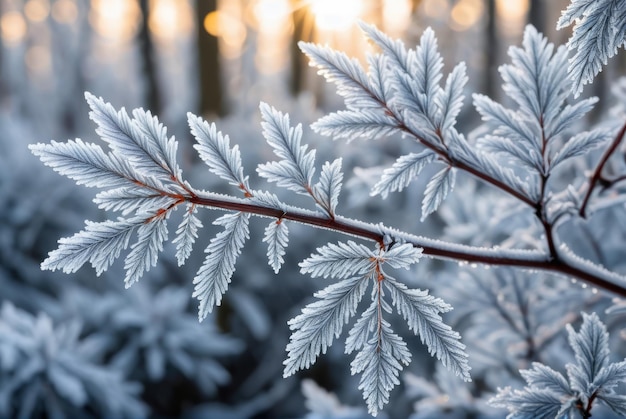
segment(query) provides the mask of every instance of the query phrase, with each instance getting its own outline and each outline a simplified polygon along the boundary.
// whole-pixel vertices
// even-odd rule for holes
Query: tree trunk
[[[211,115],[223,116],[227,110],[224,109],[223,98],[222,83],[220,71],[219,52],[218,39],[207,32],[204,28],[204,20],[206,15],[217,10],[217,0],[196,0],[197,30],[198,66],[199,88],[200,92],[199,103],[199,115]]]
[[[498,80],[498,73],[497,69],[498,63],[498,52],[499,48],[497,23],[496,6],[495,0],[487,0],[487,24],[485,27],[485,42],[483,50],[485,51],[484,76],[484,83],[483,90],[488,97],[495,98],[497,90],[496,87],[499,84],[494,81]]]
[[[528,23],[533,25],[539,32],[543,33],[545,28],[545,16],[547,11],[545,6],[543,0],[531,0],[530,5],[528,16]]]
[[[146,106],[154,114],[160,114],[161,110],[161,94],[157,77],[157,62],[154,45],[149,30],[148,22],[149,20],[149,0],[140,0],[140,4],[142,15],[142,24],[138,36],[143,67],[143,71],[145,83],[145,94]]]

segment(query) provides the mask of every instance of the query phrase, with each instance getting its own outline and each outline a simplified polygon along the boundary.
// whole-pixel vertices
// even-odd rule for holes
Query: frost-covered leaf
[[[338,94],[345,98],[346,107],[350,110],[356,110],[372,108],[380,108],[380,104],[384,101],[384,97],[378,97],[376,91],[382,95],[381,89],[371,89],[369,86],[369,79],[358,60],[348,57],[345,53],[334,50],[326,46],[322,46],[303,42],[299,42],[298,46],[310,58],[310,65],[318,68],[318,74],[323,76],[328,80],[336,84]]]
[[[197,143],[193,146],[198,152],[201,158],[209,167],[210,171],[235,186],[244,189],[248,189],[248,183],[247,179],[244,175],[239,148],[237,145],[231,148],[228,135],[223,135],[216,127],[214,123],[210,124],[201,118],[196,116],[191,113],[187,113],[188,123],[192,133],[196,139]]]
[[[268,248],[267,252],[268,262],[276,274],[278,274],[284,261],[285,250],[288,244],[288,228],[286,222],[280,219],[279,220],[273,221],[266,227],[263,242],[268,243]]]
[[[320,353],[326,353],[327,348],[331,345],[334,339],[340,335],[344,325],[354,316],[358,305],[369,284],[368,277],[354,276],[329,286],[315,294],[317,300],[303,308],[301,314],[292,319],[288,323],[293,332],[287,346],[288,356],[284,363],[285,367],[283,376],[287,377],[299,370],[308,368],[315,362]]]
[[[134,109],[132,113],[138,129],[142,132],[147,141],[152,144],[152,151],[155,157],[164,167],[171,174],[175,177],[180,177],[181,171],[177,162],[176,156],[178,144],[174,137],[167,138],[167,128],[160,122],[157,117],[152,115],[150,111],[145,111],[142,109]]]
[[[381,180],[372,188],[371,194],[374,196],[379,194],[385,199],[390,192],[400,191],[406,187],[413,179],[417,177],[425,166],[435,160],[436,154],[430,150],[426,149],[420,153],[411,153],[402,156],[390,167],[384,170]]]
[[[203,227],[202,223],[196,215],[197,209],[195,204],[188,204],[184,214],[183,219],[177,229],[175,238],[172,243],[176,244],[176,255],[179,266],[182,266],[191,253],[195,240],[198,236],[198,230]]]
[[[315,150],[308,151],[308,145],[301,146],[302,128],[300,124],[295,127],[290,127],[289,116],[278,111],[265,103],[261,103],[260,108],[263,119],[262,125],[264,136],[274,152],[282,160],[259,165],[257,169],[258,174],[271,182],[276,182],[278,186],[284,187],[299,193],[306,195],[310,194],[310,187],[314,173]]]
[[[515,164],[520,166],[525,167],[535,173],[543,173],[543,164],[541,155],[537,151],[532,148],[525,148],[523,144],[517,144],[508,138],[488,135],[480,139],[478,143],[481,149],[489,153],[500,156],[505,159],[510,160]]]
[[[99,208],[108,211],[120,211],[125,216],[131,213],[139,214],[156,213],[159,209],[166,208],[175,203],[176,199],[170,196],[162,194],[151,189],[138,186],[129,186],[120,188],[104,190],[98,193],[93,201],[97,204]]]
[[[357,354],[351,365],[351,371],[353,375],[360,373],[359,387],[367,404],[369,413],[376,416],[388,401],[391,390],[400,383],[398,376],[403,367],[409,364],[411,359],[411,354],[403,340],[391,330],[390,324],[386,320],[381,319],[377,333],[365,345]]]
[[[123,108],[117,112],[110,103],[105,103],[103,99],[86,92],[85,97],[91,109],[89,116],[98,126],[96,131],[104,141],[108,143],[115,153],[133,162],[132,166],[136,169],[166,180],[170,179],[171,175],[177,175],[177,173],[170,173],[166,163],[161,156],[160,147],[156,146],[138,127],[136,123],[132,120]]]
[[[54,141],[49,144],[34,144],[29,146],[30,150],[46,165],[52,168],[57,172],[73,180],[79,185],[84,185],[88,187],[109,188],[126,187],[133,186],[134,174],[127,163],[110,153],[105,153],[100,146],[83,142],[80,138],[62,143]]]
[[[320,180],[315,186],[315,196],[318,200],[321,207],[325,211],[332,217],[334,216],[340,193],[343,179],[343,173],[341,169],[342,159],[338,158],[331,163],[327,162],[323,165],[320,176]]]
[[[428,294],[428,291],[409,289],[404,285],[387,276],[385,279],[384,284],[389,291],[395,306],[398,311],[408,323],[410,329],[420,336],[422,343],[426,345],[430,354],[435,356],[448,368],[466,381],[471,381],[469,373],[470,369],[464,344],[460,343],[460,335],[444,323],[439,313],[450,311],[452,307],[441,300]]]
[[[376,256],[370,249],[363,245],[358,244],[352,241],[335,243],[330,243],[317,249],[317,253],[302,261],[299,265],[303,274],[309,273],[313,277],[330,277],[338,279],[348,278],[357,275],[363,275],[375,268]]]
[[[568,74],[573,83],[572,92],[577,96],[581,93],[584,85],[592,82],[594,78],[602,69],[602,65],[606,65],[609,58],[615,55],[619,47],[623,47],[626,40],[626,7],[622,0],[572,0],[570,4],[562,14],[557,24],[557,29],[561,29],[574,24],[572,35],[568,41],[567,46],[570,51],[575,50],[575,54],[569,61]]]
[[[587,131],[576,135],[568,141],[565,144],[555,155],[550,166],[555,167],[569,159],[578,156],[583,155],[594,149],[599,147],[611,138],[612,131],[607,129],[596,129],[591,131]]]
[[[466,67],[465,63],[461,62],[454,67],[453,71],[449,74],[444,88],[441,95],[437,95],[437,104],[440,110],[442,116],[442,120],[439,128],[444,132],[451,128],[455,125],[457,117],[462,107],[464,98],[463,89],[468,80],[466,73]]]
[[[520,370],[521,375],[531,387],[542,388],[550,391],[559,396],[571,396],[571,391],[567,381],[563,375],[549,367],[537,362],[532,362],[532,368],[527,370]]]
[[[550,391],[539,389],[535,389],[513,390],[508,387],[504,389],[500,389],[497,396],[489,400],[489,404],[495,407],[507,408],[511,413],[508,417],[513,418],[554,419],[558,417],[562,406],[562,402],[559,396]]]
[[[140,279],[144,272],[149,271],[151,267],[156,265],[158,255],[163,249],[163,244],[167,239],[168,235],[167,224],[167,218],[170,212],[166,212],[157,216],[147,223],[145,223],[138,228],[138,239],[136,243],[131,246],[131,250],[125,260],[125,265],[126,275],[124,280],[126,288],[129,287]]]
[[[373,25],[363,22],[359,22],[359,25],[369,39],[373,41],[376,45],[382,49],[384,55],[387,59],[388,64],[392,67],[408,73],[410,70],[408,64],[407,50],[403,42],[400,40],[393,39],[378,29]]]
[[[373,300],[365,311],[361,315],[355,324],[350,330],[345,345],[345,353],[349,354],[362,348],[366,345],[369,339],[370,333],[374,331],[377,323],[378,307],[378,303],[375,298]]]
[[[589,384],[595,381],[596,376],[608,363],[608,356],[610,352],[608,342],[608,333],[605,327],[594,312],[590,315],[583,313],[583,323],[578,333],[574,331],[571,325],[567,325],[569,343],[575,353],[576,359],[576,364],[568,364],[567,369],[572,389],[579,392],[589,398]]]
[[[107,221],[96,223],[87,221],[85,229],[71,237],[59,239],[59,248],[51,252],[46,260],[41,264],[41,268],[47,270],[53,270],[61,269],[66,273],[76,272],[85,262],[90,262],[98,275],[105,271],[119,255],[121,251],[127,248],[132,234],[138,228],[143,225],[143,217],[129,220]]]
[[[215,306],[219,305],[234,272],[236,260],[249,236],[249,223],[250,213],[229,213],[215,220],[212,224],[224,226],[224,230],[216,235],[210,242],[205,251],[207,255],[203,264],[198,271],[193,281],[195,285],[193,296],[199,300],[199,318],[201,322]]]
[[[384,113],[379,109],[359,109],[334,112],[321,118],[310,126],[316,132],[322,135],[331,137],[335,139],[344,138],[351,140],[356,138],[377,139],[391,135],[399,130],[398,123],[388,115]]]
[[[432,177],[426,187],[422,204],[422,212],[421,221],[424,221],[427,216],[437,210],[440,205],[454,186],[456,175],[456,170],[448,166],[443,169]]]
[[[408,243],[397,244],[384,252],[383,257],[384,263],[396,269],[406,268],[407,269],[413,264],[417,263],[421,259],[423,250],[422,248],[418,248]]]
[[[523,143],[519,146],[534,150],[539,154],[541,153],[540,145],[537,136],[527,124],[524,124],[520,117],[513,111],[508,109],[486,96],[478,94],[473,94],[474,105],[484,121],[494,129],[493,134],[503,138],[507,138],[516,143]]]

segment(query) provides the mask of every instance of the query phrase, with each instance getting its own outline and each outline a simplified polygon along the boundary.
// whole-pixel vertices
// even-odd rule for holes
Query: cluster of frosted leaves
[[[265,104],[260,105],[263,135],[279,160],[258,165],[257,172],[260,177],[296,193],[309,196],[317,212],[283,204],[273,193],[251,189],[243,168],[239,148],[211,124],[192,114],[188,115],[189,126],[197,142],[194,147],[211,172],[243,193],[243,198],[197,190],[185,181],[176,162],[177,143],[155,117],[139,108],[128,115],[124,109],[117,111],[103,100],[87,94],[92,119],[98,124],[97,132],[109,147],[106,152],[98,145],[75,140],[64,143],[37,144],[29,147],[47,166],[81,184],[102,189],[94,199],[101,209],[121,214],[115,221],[87,222],[85,229],[71,237],[59,239],[59,245],[42,264],[43,269],[74,272],[88,261],[98,274],[104,271],[128,248],[132,238],[137,237],[125,259],[126,285],[130,286],[154,265],[168,237],[169,215],[181,205],[185,208],[174,239],[178,262],[182,265],[190,255],[202,224],[197,215],[198,206],[216,207],[225,202],[235,208],[256,207],[275,215],[266,228],[263,241],[267,243],[268,263],[276,273],[280,270],[288,243],[287,221],[281,214],[290,213],[335,219],[343,178],[340,159],[323,164],[316,182],[315,151],[302,144],[302,127],[291,127],[288,116]],[[368,287],[372,286],[371,302],[353,327],[346,342],[346,352],[358,352],[352,364],[352,373],[362,373],[360,386],[371,413],[376,414],[389,399],[389,392],[398,382],[398,373],[412,356],[403,340],[393,332],[382,314],[392,312],[392,304],[434,356],[463,379],[469,380],[469,368],[460,335],[444,324],[440,314],[450,310],[451,306],[421,290],[411,290],[385,273],[382,267],[407,268],[421,257],[422,249],[406,244],[380,247],[375,251],[354,242],[325,245],[301,264],[302,272],[313,276],[332,277],[340,281],[315,294],[319,301],[306,306],[301,314],[288,323],[293,331],[285,364],[285,376],[310,366],[341,332],[342,328],[357,312],[357,307]],[[199,320],[204,319],[221,301],[234,273],[236,261],[249,237],[249,223],[252,212],[232,211],[221,216],[212,223],[223,228],[207,245],[205,259],[195,275],[193,296],[199,300]],[[385,291],[389,293],[391,304],[385,296]]]
[[[468,363],[464,345],[459,342],[460,335],[443,322],[440,314],[449,311],[453,307],[421,290],[408,288],[386,273],[385,267],[406,268],[419,261],[423,251],[408,244],[395,245],[391,248],[374,250],[353,241],[325,245],[300,264],[302,273],[307,273],[314,277],[333,278],[339,280],[315,294],[317,300],[303,308],[302,313],[288,322],[293,332],[287,347],[288,355],[285,361],[284,376],[290,376],[299,370],[309,368],[343,331],[343,327],[355,316],[359,305],[367,290],[371,288],[370,301],[358,320],[352,325],[345,343],[345,353],[357,353],[351,364],[351,374],[361,374],[359,386],[367,403],[369,412],[374,415],[388,402],[390,391],[399,383],[398,374],[411,361],[411,354],[402,338],[394,333],[385,317],[395,309],[406,321],[410,329],[419,336],[431,355],[435,356],[448,368],[466,381],[470,380]]]
[[[101,209],[122,214],[117,219],[100,222],[87,221],[85,229],[72,237],[59,239],[59,245],[42,264],[42,268],[52,270],[61,269],[67,273],[74,272],[89,261],[99,276],[130,246],[130,251],[125,258],[126,286],[131,286],[156,264],[159,254],[168,238],[168,221],[170,214],[180,206],[186,207],[173,240],[179,265],[184,264],[192,250],[202,224],[197,215],[199,198],[222,198],[226,197],[194,189],[184,180],[176,159],[177,143],[173,137],[168,137],[166,129],[155,117],[141,109],[133,110],[132,117],[122,108],[119,112],[101,99],[87,93],[86,98],[91,109],[90,117],[97,125],[96,131],[109,147],[106,151],[99,145],[76,140],[31,145],[30,149],[47,165],[81,185],[102,189],[93,200]],[[311,195],[315,204],[333,219],[343,178],[340,159],[323,165],[318,183],[312,182],[315,171],[315,152],[301,144],[302,126],[290,127],[289,117],[262,103],[263,133],[280,161],[259,165],[259,175],[288,189]],[[200,300],[199,316],[202,320],[220,301],[234,273],[236,261],[248,237],[249,213],[233,212],[220,217],[213,222],[224,230],[211,240],[205,251],[207,255],[194,280],[194,296]],[[257,204],[280,211],[283,205],[272,193],[252,191],[244,171],[238,146],[231,146],[229,137],[218,131],[215,126],[190,113],[188,117],[189,126],[197,142],[194,147],[212,172],[244,193],[244,200],[253,200]],[[268,261],[276,273],[280,270],[288,240],[288,230],[285,222],[278,218],[268,225],[264,239],[268,246]],[[134,235],[137,242],[129,245]]]
[[[616,393],[620,384],[626,383],[626,359],[621,362],[609,363],[609,336],[605,326],[594,313],[590,315],[583,313],[583,322],[578,333],[568,324],[569,343],[575,354],[575,362],[566,365],[567,377],[549,367],[537,362],[533,363],[531,369],[520,371],[527,384],[522,390],[515,390],[508,387],[500,390],[497,396],[489,401],[493,406],[507,408],[510,413],[506,418],[562,418],[577,417],[596,402],[603,403],[619,415],[626,415],[626,395]]]
[[[395,163],[384,171],[380,180],[372,189],[372,195],[380,195],[384,198],[391,192],[403,190],[428,165],[436,165],[440,167],[428,182],[422,204],[422,220],[435,211],[454,187],[456,167],[471,167],[499,180],[532,200],[534,192],[509,169],[500,164],[495,157],[471,146],[455,128],[456,119],[462,107],[464,97],[463,90],[467,81],[465,64],[461,62],[449,73],[443,85],[443,61],[438,49],[434,33],[429,27],[424,32],[416,49],[407,49],[401,41],[392,39],[372,26],[361,23],[365,35],[380,49],[379,53],[367,55],[368,68],[367,72],[356,59],[351,59],[343,53],[323,46],[301,43],[300,48],[311,58],[311,64],[319,69],[320,74],[337,85],[337,92],[344,97],[346,109],[323,117],[311,126],[317,132],[337,138],[379,138],[398,132],[413,138],[421,147],[420,151],[400,156]]]
[[[574,25],[572,35],[567,44],[568,49],[575,52],[569,63],[568,71],[569,77],[573,83],[571,90],[577,96],[582,92],[583,86],[592,82],[610,58],[617,54],[619,47],[625,48],[626,42],[626,4],[621,0],[571,0],[570,4],[563,12],[557,24],[557,30]]]
[[[121,371],[102,364],[98,350],[100,343],[95,335],[83,337],[82,325],[76,321],[54,324],[51,318],[44,314],[33,315],[15,307],[6,301],[0,308],[0,347],[2,351],[2,385],[0,389],[0,416],[5,417],[56,417],[60,418],[85,417],[85,411],[101,412],[104,417],[125,417],[142,418],[147,416],[147,408],[140,400],[142,389],[139,383],[127,381]]]
[[[380,138],[396,132],[409,136],[421,145],[421,151],[400,156],[394,164],[383,172],[381,179],[372,189],[372,195],[380,195],[384,198],[391,192],[403,190],[428,164],[442,166],[428,181],[422,205],[422,220],[437,209],[454,186],[455,170],[459,167],[494,179],[528,202],[538,202],[541,196],[541,177],[547,177],[554,168],[601,145],[610,136],[610,130],[602,129],[570,135],[572,126],[588,112],[597,100],[593,98],[582,100],[570,105],[565,103],[571,87],[566,70],[567,50],[563,47],[557,49],[531,26],[526,27],[522,48],[513,47],[508,51],[513,63],[500,67],[504,83],[503,89],[516,105],[518,109],[510,109],[482,95],[474,95],[474,103],[491,132],[482,138],[477,146],[471,146],[455,128],[456,118],[462,107],[464,97],[463,90],[467,80],[464,63],[460,63],[451,71],[443,85],[442,62],[433,31],[427,28],[415,49],[406,49],[402,42],[388,37],[373,26],[361,24],[365,34],[382,52],[366,56],[369,65],[367,72],[357,60],[324,46],[303,43],[299,46],[310,58],[312,63],[326,79],[336,84],[338,93],[344,97],[346,109],[324,116],[311,126],[320,133],[338,138]],[[523,178],[502,162],[512,161],[517,168],[527,169]]]
[[[473,94],[474,105],[489,128],[489,133],[478,140],[478,145],[488,152],[525,170],[534,189],[533,195],[537,195],[541,177],[547,178],[553,170],[572,158],[585,154],[601,145],[611,137],[612,130],[603,128],[571,134],[573,125],[587,114],[596,102],[598,98],[590,98],[567,104],[566,100],[569,95],[571,84],[567,77],[566,69],[567,51],[563,46],[556,48],[533,27],[528,25],[524,33],[522,48],[510,47],[508,53],[511,58],[511,64],[500,66],[500,73],[504,82],[503,89],[516,105],[516,109],[507,108],[483,95]]]

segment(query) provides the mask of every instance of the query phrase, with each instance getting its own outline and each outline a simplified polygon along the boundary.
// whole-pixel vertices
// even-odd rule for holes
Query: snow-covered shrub
[[[370,25],[362,24],[363,32],[381,52],[367,55],[367,69],[360,62],[328,47],[302,43],[300,47],[344,99],[347,109],[326,115],[312,125],[314,131],[335,138],[382,138],[397,133],[414,146],[386,169],[371,190],[372,200],[403,190],[417,177],[425,183],[421,208],[406,208],[421,222],[450,222],[439,239],[411,232],[421,225],[391,227],[377,220],[357,220],[340,215],[344,178],[342,157],[318,164],[315,150],[304,144],[302,125],[293,126],[288,115],[262,102],[262,133],[277,159],[257,165],[258,178],[250,178],[243,166],[240,147],[203,119],[189,113],[188,121],[198,154],[210,172],[234,188],[238,195],[206,191],[186,180],[176,158],[178,143],[155,117],[140,108],[128,113],[86,93],[96,130],[109,148],[79,140],[31,145],[31,149],[47,166],[83,185],[101,189],[94,200],[101,209],[117,214],[106,222],[87,222],[84,230],[63,240],[42,264],[42,269],[72,273],[89,262],[100,275],[129,247],[124,264],[126,287],[130,287],[154,266],[170,235],[168,224],[172,213],[180,208],[182,213],[172,241],[179,266],[186,262],[203,227],[197,211],[203,207],[227,211],[212,222],[221,229],[205,248],[206,257],[193,280],[201,321],[222,303],[244,247],[249,240],[252,215],[265,219],[264,242],[269,266],[277,274],[285,261],[291,225],[297,223],[350,236],[349,240],[328,242],[299,264],[301,273],[332,280],[288,324],[292,332],[283,371],[285,377],[312,366],[349,324],[344,351],[355,354],[350,366],[353,375],[360,374],[358,386],[371,414],[376,415],[388,402],[404,368],[421,349],[438,359],[460,382],[471,382],[470,349],[513,353],[499,363],[509,368],[505,375],[490,374],[488,364],[476,369],[488,393],[501,377],[510,380],[527,364],[548,355],[561,327],[578,319],[570,313],[609,306],[598,291],[626,296],[621,240],[624,236],[623,222],[608,224],[608,215],[624,218],[623,194],[617,186],[622,177],[607,179],[603,172],[611,156],[618,153],[626,128],[624,121],[587,127],[582,123],[598,98],[569,98],[599,71],[599,66],[624,40],[625,5],[615,1],[572,1],[559,25],[577,24],[569,48],[578,50],[568,70],[566,46],[556,47],[530,25],[525,29],[522,46],[509,48],[510,63],[500,68],[508,101],[503,105],[484,95],[473,94],[473,104],[485,123],[474,136],[465,136],[455,125],[464,100],[465,64],[459,63],[445,76],[434,31],[425,29],[416,48],[408,49]],[[541,372],[554,371],[537,362],[522,373],[530,390],[503,390],[493,403],[511,410],[510,417],[549,417],[575,411],[587,418],[595,400],[602,400],[618,413],[623,411],[626,399],[614,390],[625,380],[622,362],[608,363],[608,335],[596,315],[583,315],[582,333],[569,332],[577,363],[568,364],[570,383],[556,373],[547,378],[560,387],[549,394],[532,390]],[[444,281],[483,305],[459,304],[471,317],[456,319],[455,325],[477,341],[468,348],[443,316],[453,308],[437,295],[451,296],[441,286],[419,279],[421,289],[406,279],[406,270],[432,276],[442,268],[420,269],[424,258],[451,260],[471,269],[475,266],[506,267],[486,273],[477,271],[467,274],[449,268]],[[437,387],[421,394],[432,398],[439,391],[456,391],[462,399],[441,407],[489,415],[489,409],[469,391],[464,396],[438,374]],[[480,182],[475,194],[449,202],[457,183],[468,184],[468,177]],[[257,187],[261,179],[293,193],[294,198]],[[557,302],[575,286],[573,300],[581,305],[558,307]],[[592,289],[586,296],[573,284],[579,282]],[[411,333],[397,333],[400,318]],[[491,232],[476,230],[474,216]],[[482,210],[467,200],[486,199]],[[591,52],[597,53],[589,64],[579,62]],[[344,410],[326,397],[339,416]],[[595,50],[605,40],[610,49]],[[431,221],[441,207],[442,217]],[[485,209],[493,214],[484,220]]]

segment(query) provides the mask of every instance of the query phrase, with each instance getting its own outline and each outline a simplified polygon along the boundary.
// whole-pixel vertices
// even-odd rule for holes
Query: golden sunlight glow
[[[288,56],[289,39],[293,31],[293,23],[291,17],[291,6],[288,0],[256,0],[252,5],[250,17],[251,22],[257,31],[257,45],[255,57],[255,63],[259,72],[266,74],[274,74],[287,66],[289,54]]]
[[[172,40],[180,36],[188,35],[193,27],[193,12],[188,2],[177,0],[150,0],[150,13],[148,23],[150,31],[159,39],[163,41]]]
[[[53,5],[51,14],[53,19],[60,23],[65,24],[72,24],[77,20],[78,16],[78,8],[75,0],[57,0]]]
[[[27,19],[33,22],[41,22],[46,20],[49,15],[50,11],[50,3],[46,0],[28,0],[24,6],[24,13]]]
[[[480,0],[460,0],[452,9],[450,14],[452,30],[460,31],[464,31],[475,25],[478,21],[483,13],[483,2]]]
[[[499,17],[509,20],[517,20],[525,18],[526,15],[529,9],[529,0],[518,0],[514,1],[508,0],[497,0],[496,4],[497,10]]]
[[[207,14],[203,20],[203,26],[207,33],[219,38],[220,44],[220,54],[228,59],[240,57],[247,35],[247,29],[243,22],[242,11],[239,2],[230,0],[221,2],[219,4],[218,10]]]
[[[406,29],[410,26],[412,17],[411,15],[412,7],[411,0],[385,0],[383,4],[383,26],[386,33],[393,37],[400,37]]]
[[[3,39],[6,43],[11,44],[19,43],[25,36],[27,32],[27,27],[26,22],[22,14],[16,11],[11,11],[3,14],[0,20],[0,30]]]
[[[93,0],[90,15],[90,21],[94,29],[101,37],[115,41],[122,42],[132,39],[139,28],[141,10],[136,0]]]
[[[291,30],[291,20],[290,18],[291,8],[288,0],[256,0],[252,9],[253,11],[253,18],[258,31],[264,33],[275,32],[279,32],[283,33]]]
[[[497,0],[496,5],[497,14],[500,22],[502,22],[501,28],[503,32],[508,35],[517,35],[522,29],[526,21],[526,16],[530,7],[529,0],[518,0],[514,1],[506,0]]]
[[[438,19],[442,19],[446,18],[449,12],[449,5],[447,0],[423,0],[423,7],[424,13],[428,16],[432,18]]]
[[[348,29],[356,22],[363,12],[363,2],[360,0],[310,0],[310,10],[314,17],[317,28],[324,31],[340,31]]]

